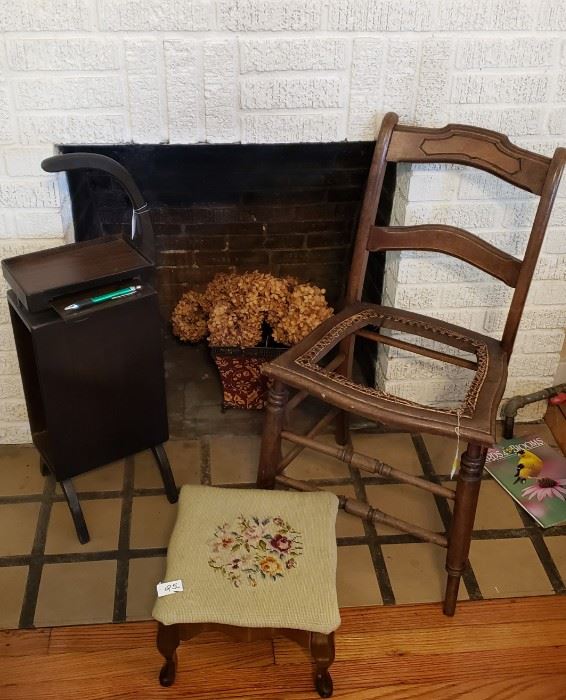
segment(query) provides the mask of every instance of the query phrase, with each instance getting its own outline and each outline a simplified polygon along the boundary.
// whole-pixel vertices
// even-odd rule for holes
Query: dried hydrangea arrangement
[[[274,341],[284,345],[296,344],[333,313],[324,296],[325,290],[310,284],[301,284],[292,277],[279,278],[270,274],[255,271],[241,274],[219,274],[210,282],[204,293],[189,291],[182,296],[172,314],[173,333],[182,340],[196,343],[208,336],[210,345],[224,347],[255,347],[263,341],[264,323],[268,324]]]

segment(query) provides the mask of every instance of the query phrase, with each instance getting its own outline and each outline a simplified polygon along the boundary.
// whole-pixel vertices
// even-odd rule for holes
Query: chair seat
[[[329,634],[340,625],[336,588],[336,567],[337,553],[335,531],[338,500],[334,494],[324,492],[308,493],[217,488],[191,485],[181,487],[177,519],[168,548],[165,581],[182,580],[183,591],[157,599],[152,616],[162,624],[213,623],[243,627],[287,628]]]
[[[320,398],[327,403],[377,422],[384,422],[400,429],[452,436],[459,424],[461,437],[490,446],[495,442],[495,425],[498,406],[505,387],[507,375],[507,358],[498,341],[487,336],[435,319],[408,311],[374,304],[358,303],[348,307],[323,323],[301,342],[263,368],[264,373],[271,378]],[[357,383],[319,364],[344,338],[369,326],[371,329],[399,331],[444,344],[475,355],[477,366],[466,395],[458,408],[446,408],[426,405]]]

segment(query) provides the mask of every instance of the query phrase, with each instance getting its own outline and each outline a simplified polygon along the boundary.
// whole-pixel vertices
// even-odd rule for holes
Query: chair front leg
[[[448,616],[454,615],[455,611],[460,581],[463,572],[467,563],[481,482],[481,478],[487,452],[487,448],[475,443],[469,443],[461,458],[452,522],[449,534],[446,564],[446,570],[448,575],[444,605],[444,614]]]
[[[280,382],[275,381],[269,391],[266,407],[257,481],[257,486],[261,488],[270,489],[274,488],[278,466],[281,460],[281,433],[283,429],[285,416],[285,409],[288,398],[288,391],[286,386]]]

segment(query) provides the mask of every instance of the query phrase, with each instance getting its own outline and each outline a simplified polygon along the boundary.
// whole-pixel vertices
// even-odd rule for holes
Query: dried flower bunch
[[[173,334],[183,340],[190,342],[197,342],[203,338],[207,332],[207,325],[204,296],[198,292],[192,291],[187,291],[181,298],[177,304],[171,317]]]
[[[254,347],[261,343],[264,321],[271,329],[273,338],[276,342],[286,345],[296,344],[324,320],[332,315],[333,311],[328,305],[324,296],[325,291],[312,284],[301,284],[292,277],[279,278],[267,273],[254,272],[238,274],[219,273],[209,284],[204,293],[189,291],[183,295],[173,311],[172,318],[173,333],[183,341],[198,342],[207,336],[211,345],[229,347]]]

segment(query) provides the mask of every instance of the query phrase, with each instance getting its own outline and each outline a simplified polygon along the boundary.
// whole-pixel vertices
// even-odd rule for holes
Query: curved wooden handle
[[[143,205],[145,201],[130,172],[117,161],[107,156],[99,154],[80,152],[53,156],[43,160],[41,164],[42,169],[48,172],[58,172],[82,169],[92,169],[101,170],[110,174],[116,178],[124,188],[130,199],[134,208],[137,209]]]

